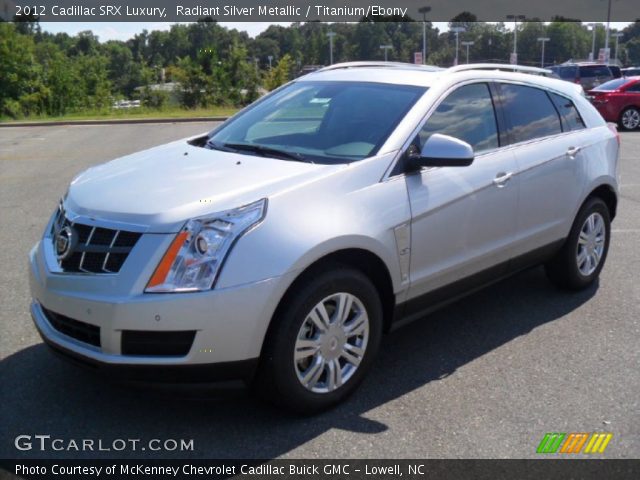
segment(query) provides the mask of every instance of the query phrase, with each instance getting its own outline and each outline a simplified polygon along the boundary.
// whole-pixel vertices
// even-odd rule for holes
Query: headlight
[[[237,239],[262,220],[266,212],[267,200],[263,199],[257,202],[238,208],[199,218],[189,220],[176,236],[158,265],[144,292],[183,292],[208,290],[212,288],[222,265],[227,255]]]

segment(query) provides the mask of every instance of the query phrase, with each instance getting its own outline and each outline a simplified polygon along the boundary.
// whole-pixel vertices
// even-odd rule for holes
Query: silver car
[[[354,391],[372,365],[383,334],[399,321],[415,319],[451,299],[528,267],[544,264],[550,280],[566,289],[583,289],[595,281],[605,263],[618,196],[617,165],[620,138],[581,94],[579,86],[535,74],[535,69],[511,66],[489,70],[467,65],[444,69],[398,64],[353,63],[332,66],[299,78],[269,94],[207,134],[170,143],[93,167],[75,177],[30,256],[31,314],[45,342],[61,354],[126,379],[160,378],[172,381],[243,379],[266,397],[293,410],[312,412],[332,406]]]

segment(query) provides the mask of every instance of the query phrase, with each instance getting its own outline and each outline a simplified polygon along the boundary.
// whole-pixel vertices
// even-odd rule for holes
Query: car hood
[[[342,167],[334,165],[321,165],[204,149],[191,145],[185,139],[166,145],[123,157],[89,169],[77,176],[71,183],[65,201],[65,208],[76,215],[139,226],[150,232],[170,233],[179,230],[186,219],[241,206],[272,195],[296,185],[322,177]]]

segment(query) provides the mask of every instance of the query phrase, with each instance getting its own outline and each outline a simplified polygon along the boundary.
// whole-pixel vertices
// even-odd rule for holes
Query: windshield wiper
[[[236,143],[225,143],[225,144],[219,146],[233,151],[244,151],[253,152],[265,156],[310,163],[315,163],[311,160],[300,153],[289,152],[261,145]]]
[[[206,142],[205,147],[209,149],[213,149],[222,151],[231,152],[235,152],[238,150],[231,148],[229,148],[222,144],[210,140]]]

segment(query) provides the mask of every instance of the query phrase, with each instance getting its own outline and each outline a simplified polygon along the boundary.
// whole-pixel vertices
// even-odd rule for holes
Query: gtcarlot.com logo
[[[580,453],[591,454],[600,454],[604,453],[613,435],[610,433],[546,433],[539,445],[536,451],[537,453],[548,454],[558,453],[567,454],[576,454]]]
[[[20,435],[15,438],[14,444],[16,449],[23,451],[29,451],[33,450],[44,451],[99,451],[108,452],[117,451],[194,451],[194,439],[152,439],[148,440],[136,439],[128,439],[118,438],[109,440],[99,439],[72,439],[54,438],[50,435],[36,434],[38,435]]]

